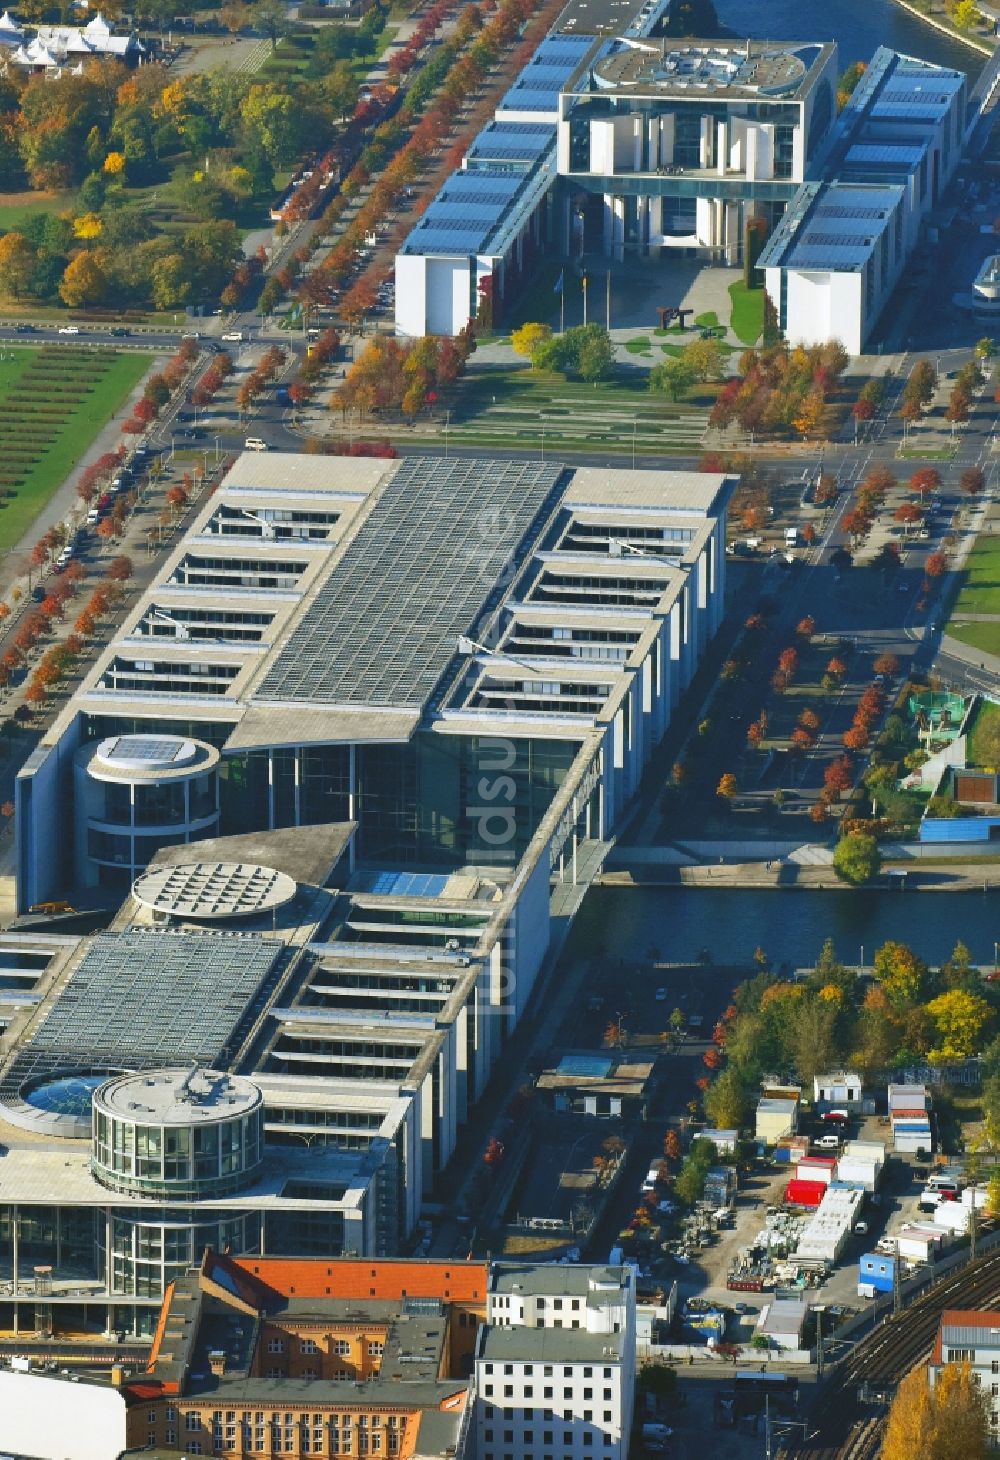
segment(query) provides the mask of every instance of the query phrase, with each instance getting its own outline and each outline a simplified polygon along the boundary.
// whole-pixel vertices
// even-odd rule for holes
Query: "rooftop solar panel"
[[[29,1044],[30,1053],[125,1068],[195,1061],[208,1066],[218,1062],[281,953],[281,945],[253,937],[162,932],[132,929],[124,933],[97,935]]]
[[[456,653],[458,635],[469,633],[496,595],[498,580],[511,563],[521,559],[560,478],[559,465],[524,462],[407,458],[399,467],[337,566],[316,595],[268,671],[255,698],[259,701],[422,708]]]

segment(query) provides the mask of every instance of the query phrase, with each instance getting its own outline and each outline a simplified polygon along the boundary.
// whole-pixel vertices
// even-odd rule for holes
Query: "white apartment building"
[[[628,1267],[503,1265],[492,1269],[487,1300],[487,1324],[480,1330],[475,1357],[473,1422],[478,1460],[626,1460],[631,1429],[635,1378],[636,1300],[634,1271]]]
[[[929,1382],[932,1388],[944,1367],[951,1363],[967,1362],[989,1399],[989,1417],[991,1441],[994,1448],[1000,1447],[1000,1310],[946,1310],[942,1313],[928,1372]]]

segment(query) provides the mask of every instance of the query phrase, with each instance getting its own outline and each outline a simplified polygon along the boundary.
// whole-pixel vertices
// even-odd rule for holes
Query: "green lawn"
[[[953,619],[960,620],[963,614],[1000,614],[1000,533],[986,531],[979,536],[970,554],[962,574],[962,586],[952,614]],[[988,526],[998,527],[996,520]]]
[[[980,706],[968,736],[969,740],[967,758],[968,765],[993,765],[993,757],[985,752],[985,737],[987,733],[995,735],[1000,718],[1000,706],[984,700]],[[1000,625],[990,625],[998,631],[997,642],[1000,647]]]
[[[995,655],[1000,656],[1000,622],[976,622],[966,623],[951,621],[948,625],[946,631],[949,636],[973,648]]]
[[[119,409],[155,358],[151,354],[82,350],[61,346],[43,347],[5,346],[0,354],[0,462],[5,478],[3,485],[14,493],[0,502],[0,549],[12,548],[24,535],[48,499],[71,472],[110,417]],[[67,398],[64,410],[52,410],[59,404],[58,390],[76,384],[79,392]],[[37,415],[15,399],[19,395],[30,397],[32,407],[38,402]]]
[[[41,213],[56,213],[72,209],[76,197],[74,193],[45,194],[40,195],[27,193],[21,198],[16,194],[3,194],[5,201],[0,204],[0,233],[17,230],[30,218]]]
[[[751,290],[740,280],[730,285],[728,290],[732,302],[731,325],[733,333],[746,345],[751,346],[755,344],[763,333],[765,293],[764,288]]]

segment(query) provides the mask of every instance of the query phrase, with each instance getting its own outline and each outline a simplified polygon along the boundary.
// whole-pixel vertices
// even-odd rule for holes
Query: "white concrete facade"
[[[497,1266],[492,1270],[486,1323],[478,1336],[474,1372],[474,1425],[477,1460],[501,1460],[506,1452],[525,1460],[555,1452],[581,1460],[598,1457],[627,1460],[633,1411],[637,1325],[634,1272],[629,1268]]]
[[[793,200],[758,261],[781,329],[792,344],[814,345],[837,338],[853,356],[862,352],[899,280],[931,211],[938,206],[960,160],[967,110],[966,78],[963,72],[947,70],[880,48],[836,124],[825,182],[807,182]]]

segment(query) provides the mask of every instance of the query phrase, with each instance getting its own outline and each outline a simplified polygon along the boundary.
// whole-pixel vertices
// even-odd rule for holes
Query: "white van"
[[[221,338],[223,342],[242,342],[244,337],[242,331],[233,331],[222,334]]]
[[[268,451],[268,444],[261,438],[252,436],[245,439],[245,449],[255,451]]]

